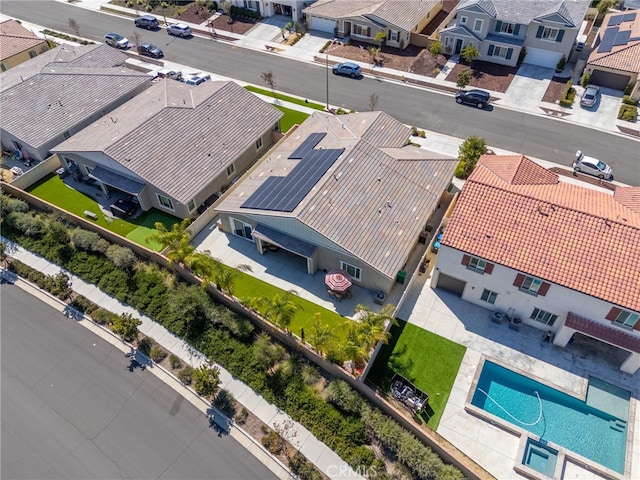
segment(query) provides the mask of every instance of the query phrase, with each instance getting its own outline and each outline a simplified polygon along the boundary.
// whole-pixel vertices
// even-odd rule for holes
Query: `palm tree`
[[[196,250],[190,243],[191,237],[191,233],[187,228],[192,221],[187,218],[181,222],[173,225],[169,231],[162,222],[157,222],[153,225],[157,232],[145,237],[145,241],[155,241],[161,244],[163,249],[170,248],[167,257],[171,262],[181,262]]]
[[[272,297],[262,297],[259,302],[264,308],[263,314],[268,320],[288,332],[288,327],[295,315],[296,311],[300,308],[299,305],[292,301],[292,296],[289,292]]]
[[[317,351],[322,355],[326,353],[331,344],[336,341],[336,337],[331,326],[327,324],[323,324],[321,320],[321,316],[320,312],[316,312],[311,322],[309,330],[309,343],[314,346]]]

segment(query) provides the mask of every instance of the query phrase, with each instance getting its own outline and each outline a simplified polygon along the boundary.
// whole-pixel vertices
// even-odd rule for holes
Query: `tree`
[[[125,340],[130,341],[136,338],[138,334],[138,327],[142,322],[135,318],[133,318],[131,314],[127,313],[118,316],[109,325],[112,331]]]
[[[336,341],[336,337],[331,326],[327,324],[323,324],[321,320],[321,316],[320,312],[315,313],[310,325],[308,338],[310,343],[321,355],[325,354],[332,343]]]
[[[126,270],[131,270],[136,262],[136,257],[132,250],[126,247],[123,247],[119,245],[110,245],[107,249],[106,254],[107,258],[117,267]]]
[[[473,63],[480,55],[479,51],[475,45],[470,43],[465,47],[461,51],[460,55],[462,59],[473,67]]]
[[[57,275],[53,276],[51,285],[52,287],[52,292],[62,300],[66,300],[72,292],[71,283],[70,279],[68,275],[61,270]]]
[[[72,29],[76,36],[79,36],[80,28],[79,24],[77,22],[74,18],[69,18],[68,21],[68,27]]]
[[[378,43],[379,47],[383,47],[385,45],[386,41],[386,33],[383,31],[379,31],[374,35],[373,40],[374,41]]]
[[[229,1],[225,0],[224,0],[220,3],[220,7],[223,11],[225,15],[229,16],[231,11],[231,4]]]
[[[371,111],[375,111],[379,98],[378,94],[374,93],[372,93],[369,97],[369,106]]]
[[[436,66],[440,67],[440,63],[438,61],[439,56],[443,53],[444,49],[443,45],[440,41],[436,41],[431,44],[429,51],[432,56],[436,62]]]
[[[473,135],[465,140],[459,147],[459,154],[458,158],[463,165],[463,178],[467,178],[473,170],[479,158],[486,153],[487,147],[485,140]]]
[[[260,368],[262,368],[271,374],[274,372],[274,368],[277,363],[284,359],[286,353],[284,349],[281,345],[277,345],[272,342],[268,334],[262,332],[258,337],[253,346],[252,350],[254,359]]]
[[[156,233],[146,236],[144,241],[157,241],[164,249],[169,248],[169,252],[167,253],[167,257],[170,261],[181,262],[196,250],[194,246],[190,245],[191,233],[187,228],[192,221],[188,218],[179,223],[175,223],[169,231],[162,222],[156,222],[154,225]]]
[[[5,242],[0,242],[0,267],[4,267],[7,257],[6,251],[6,247],[7,247]]]
[[[275,295],[274,297],[263,297],[259,300],[259,304],[264,308],[263,314],[267,320],[288,332],[288,327],[299,308],[298,304],[292,301],[292,295],[287,292],[287,293]]]
[[[261,78],[270,88],[271,89],[274,96],[275,97],[276,76],[275,75],[271,70],[261,73]]]
[[[615,0],[601,0],[598,4],[597,9],[599,13],[599,14],[603,15],[607,13],[611,8],[615,6],[616,2]]]
[[[472,77],[472,73],[471,70],[467,69],[462,69],[458,74],[456,84],[458,88],[462,89],[467,86],[470,82]]]
[[[192,376],[193,387],[198,394],[205,397],[215,396],[220,384],[220,380],[219,377],[220,371],[217,366],[210,367],[203,365],[198,369],[194,369]]]
[[[388,322],[395,324],[397,323],[393,315],[395,308],[390,304],[385,305],[380,311],[376,312],[372,311],[369,307],[360,304],[356,306],[354,317],[358,319],[358,321],[350,325],[346,341],[343,348],[343,353],[346,358],[352,361],[354,369],[362,367],[369,357],[370,352],[375,346],[379,342],[387,343],[390,337],[387,327]]]
[[[136,52],[140,53],[140,48],[142,41],[140,34],[134,31],[131,35],[131,39],[136,48]]]
[[[379,56],[381,49],[379,48],[374,47],[370,47],[369,50],[369,54],[371,58],[371,63],[374,64],[375,64]]]

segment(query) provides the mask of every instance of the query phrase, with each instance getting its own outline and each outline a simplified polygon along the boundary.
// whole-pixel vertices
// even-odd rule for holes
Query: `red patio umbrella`
[[[342,270],[334,270],[327,273],[325,277],[325,283],[328,288],[333,291],[341,293],[347,291],[352,285],[350,277],[348,273]]]

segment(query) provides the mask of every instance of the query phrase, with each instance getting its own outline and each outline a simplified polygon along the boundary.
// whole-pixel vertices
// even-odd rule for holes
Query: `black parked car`
[[[486,107],[490,102],[490,94],[486,91],[474,89],[466,91],[463,90],[456,93],[455,98],[457,103],[460,104],[466,103],[467,104],[475,105],[476,107],[481,109]]]
[[[134,20],[136,27],[145,28],[150,30],[154,30],[159,28],[159,24],[158,20],[154,17],[149,15],[146,15],[139,17]]]
[[[143,43],[138,48],[138,54],[148,56],[155,58],[159,58],[163,57],[163,53],[161,49],[152,44],[148,43]]]

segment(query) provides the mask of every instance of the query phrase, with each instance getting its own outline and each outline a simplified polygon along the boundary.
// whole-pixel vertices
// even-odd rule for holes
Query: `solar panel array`
[[[343,149],[317,149],[313,148],[325,137],[326,133],[313,133],[287,158],[292,159],[299,159],[300,161],[286,177],[269,177],[240,207],[262,210],[292,212],[345,150]]]
[[[624,31],[618,32],[613,42],[613,46],[615,46],[626,45],[629,41],[631,33],[630,29]]]
[[[619,30],[618,27],[612,27],[606,29],[598,49],[598,53],[610,52],[614,44],[614,42]]]
[[[636,12],[631,12],[633,13],[628,13],[619,15],[611,16],[607,25],[608,26],[614,26],[619,25],[624,22],[630,21],[634,21],[636,17]]]

